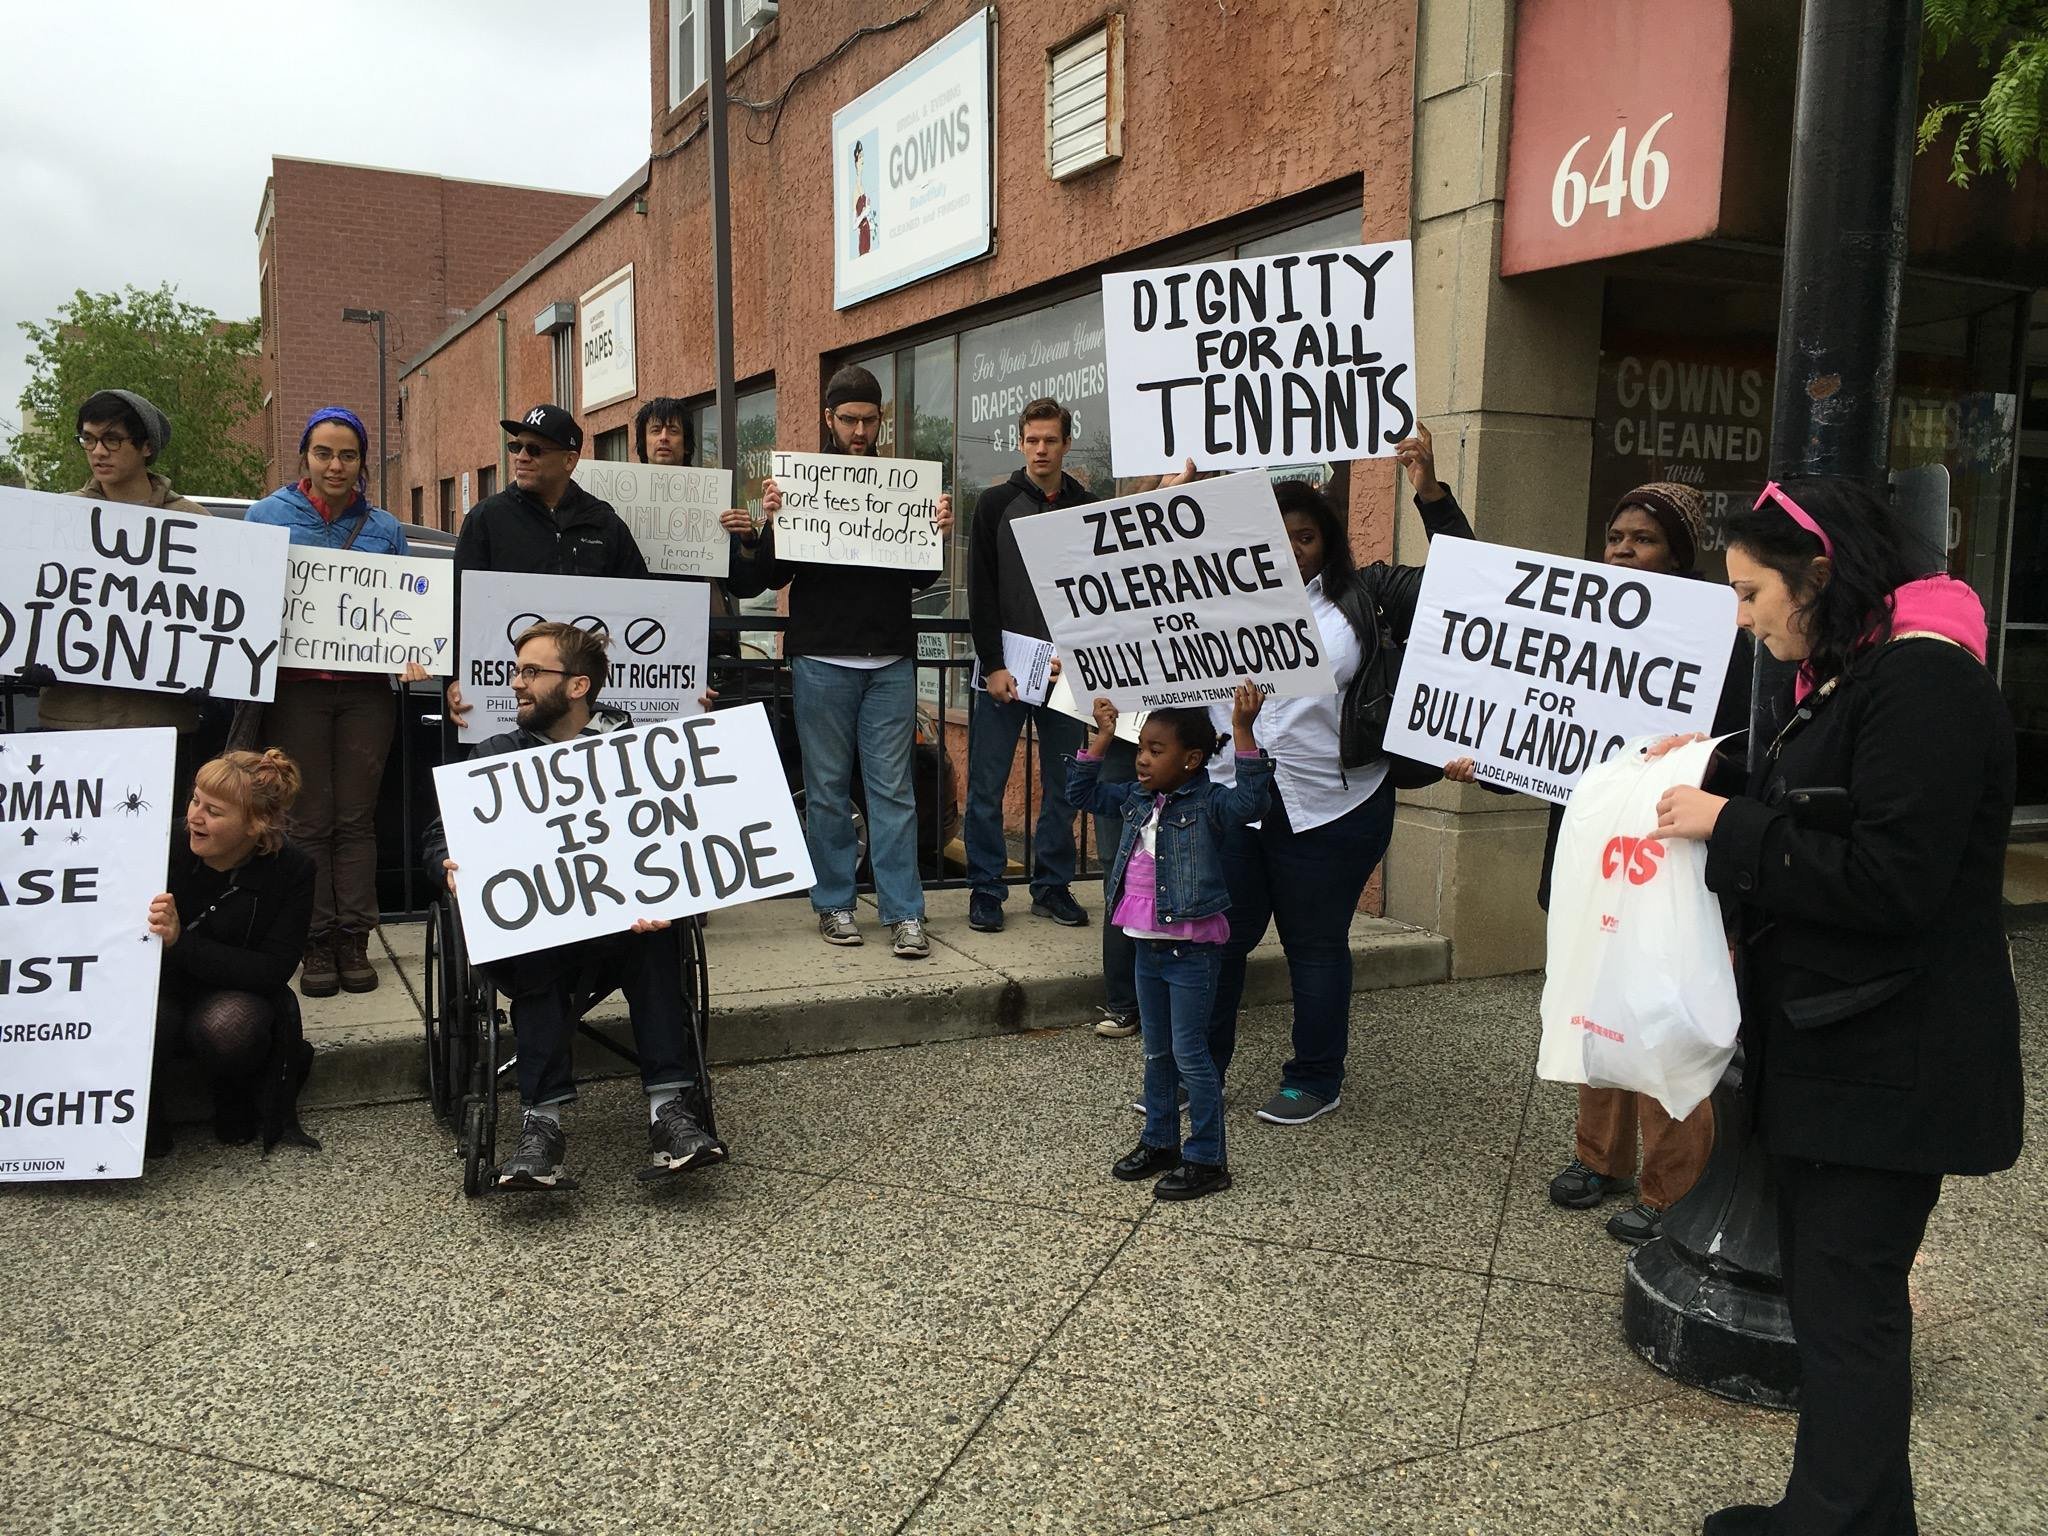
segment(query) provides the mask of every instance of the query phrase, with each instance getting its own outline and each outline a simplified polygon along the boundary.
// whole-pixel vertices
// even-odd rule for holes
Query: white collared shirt
[[[1348,771],[1341,766],[1339,736],[1342,693],[1362,663],[1360,639],[1338,606],[1324,594],[1321,573],[1306,586],[1309,602],[1339,691],[1316,697],[1268,697],[1253,725],[1254,740],[1275,760],[1275,790],[1286,806],[1290,828],[1301,833],[1341,818],[1371,798],[1385,780],[1388,767],[1383,759]],[[1234,783],[1235,753],[1227,746],[1211,758],[1209,772],[1219,783]],[[1211,705],[1211,714],[1221,732],[1230,732],[1230,705]]]

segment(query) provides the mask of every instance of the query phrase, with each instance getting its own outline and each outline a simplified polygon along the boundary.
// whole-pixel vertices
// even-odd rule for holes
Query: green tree
[[[1924,44],[1937,60],[1958,43],[1975,50],[1978,68],[1993,71],[1983,95],[1977,99],[1937,103],[1927,109],[1918,128],[1918,148],[1924,153],[1953,122],[1956,134],[1950,157],[1950,181],[1966,187],[1974,174],[2002,170],[2010,184],[2028,163],[2048,164],[2048,32],[2048,4],[2038,0],[1926,0]]]
[[[32,487],[55,491],[74,490],[89,478],[85,457],[74,438],[77,407],[96,390],[121,387],[142,394],[164,411],[172,423],[171,446],[151,465],[183,493],[253,497],[265,492],[262,452],[233,438],[233,431],[261,411],[260,386],[248,360],[258,347],[259,322],[222,322],[211,310],[179,301],[169,283],[151,291],[129,286],[121,294],[89,294],[82,289],[48,321],[19,323],[31,343],[32,376],[20,399],[26,422],[11,451]]]

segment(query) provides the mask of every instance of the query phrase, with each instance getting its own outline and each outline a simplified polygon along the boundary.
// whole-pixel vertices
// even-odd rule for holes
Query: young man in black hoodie
[[[916,717],[914,593],[932,586],[940,572],[782,561],[776,558],[773,520],[782,500],[772,479],[764,487],[765,522],[760,532],[736,533],[728,587],[737,598],[788,586],[790,614],[784,649],[791,662],[794,712],[804,767],[807,841],[816,876],[810,895],[823,941],[844,947],[863,943],[854,915],[858,848],[852,815],[851,782],[857,761],[864,788],[868,845],[880,915],[898,957],[921,960],[929,955],[916,842],[916,805],[911,773]],[[872,455],[880,433],[882,396],[879,381],[867,369],[846,366],[833,375],[825,391],[825,452]],[[941,494],[935,522],[942,536],[951,527],[951,498]]]
[[[986,691],[973,695],[964,838],[971,889],[969,923],[977,931],[1001,931],[1007,894],[1003,804],[1019,737],[1028,719],[1036,725],[1042,798],[1033,841],[1032,912],[1067,926],[1083,926],[1089,920],[1068,889],[1077,865],[1073,808],[1064,797],[1065,761],[1083,745],[1085,728],[1077,719],[1044,705],[1024,702],[1005,662],[1004,633],[1049,640],[1049,630],[1012,526],[1016,519],[1094,501],[1096,496],[1062,469],[1072,442],[1072,414],[1052,398],[1040,398],[1024,406],[1019,423],[1024,465],[1002,483],[982,492],[974,509],[970,551],[969,610],[974,645]]]
[[[628,526],[609,505],[570,478],[579,459],[584,433],[569,412],[554,404],[539,404],[519,420],[500,421],[508,435],[512,485],[478,503],[462,521],[454,556],[459,614],[461,576],[467,571],[642,578],[650,573]],[[469,714],[458,683],[450,681],[446,694],[448,714],[459,727]]]

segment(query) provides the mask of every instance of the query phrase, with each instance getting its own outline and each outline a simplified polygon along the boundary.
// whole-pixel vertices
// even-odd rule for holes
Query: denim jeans
[[[626,932],[506,958],[486,968],[493,984],[510,996],[510,1017],[517,1050],[516,1075],[524,1107],[572,1102],[577,1097],[572,1058],[577,1021],[573,999],[580,992],[616,985],[626,1001],[645,1090],[691,1087],[704,1079],[698,1044],[683,1000],[685,979],[680,923],[650,934]]]
[[[1214,1165],[1225,1164],[1221,1074],[1209,1051],[1208,1027],[1222,961],[1220,946],[1139,938],[1134,941],[1136,986],[1140,1002],[1146,1117],[1141,1140],[1151,1147],[1179,1146],[1185,1161]],[[1187,1140],[1181,1142],[1178,1086],[1185,1082],[1189,1095]]]
[[[1134,970],[1136,943],[1112,920],[1114,914],[1105,909],[1102,928],[1102,951],[1105,1005],[1111,1012],[1127,1016],[1139,1010]],[[1119,739],[1111,741],[1103,761],[1098,782],[1106,784],[1135,782],[1135,748]],[[1119,817],[1098,815],[1093,818],[1096,841],[1096,855],[1106,882],[1110,874],[1123,830]]]
[[[1003,901],[1007,896],[1003,801],[1021,733],[1028,718],[1035,724],[1040,772],[1038,778],[1039,811],[1034,832],[1030,887],[1034,896],[1072,883],[1076,862],[1073,807],[1065,800],[1066,760],[1085,743],[1084,726],[1073,717],[1042,705],[999,701],[986,692],[973,693],[967,798],[963,828],[968,873],[974,892]]]
[[[1270,922],[1277,924],[1290,971],[1293,1008],[1293,1057],[1283,1067],[1282,1084],[1328,1101],[1338,1098],[1345,1068],[1353,974],[1348,932],[1362,891],[1389,846],[1395,807],[1394,786],[1386,784],[1368,800],[1336,820],[1298,834],[1293,830],[1278,792],[1260,827],[1232,826],[1223,835],[1223,863],[1230,896],[1230,937],[1224,951],[1209,1041],[1219,1072],[1226,1072],[1235,1050],[1237,1022],[1248,954],[1262,939]]]
[[[806,839],[816,878],[809,895],[814,911],[853,910],[859,849],[852,816],[851,783],[857,760],[865,792],[868,849],[881,921],[886,925],[925,916],[916,845],[916,808],[911,773],[916,713],[914,662],[906,656],[877,669],[850,668],[801,656],[792,659],[793,703],[803,765],[806,800]]]

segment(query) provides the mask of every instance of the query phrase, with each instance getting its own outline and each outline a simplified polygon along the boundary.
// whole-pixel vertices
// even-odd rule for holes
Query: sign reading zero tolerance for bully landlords
[[[1411,246],[1402,241],[1105,276],[1103,286],[1112,451],[1116,475],[1133,476],[1177,471],[1188,457],[1205,469],[1388,457],[1416,420]]]
[[[1259,682],[1269,694],[1308,696],[1332,693],[1336,687],[1267,476],[1254,471],[1018,519],[1011,524],[1073,688],[1081,703],[1102,695],[1125,711],[1226,701],[1243,678]]]

